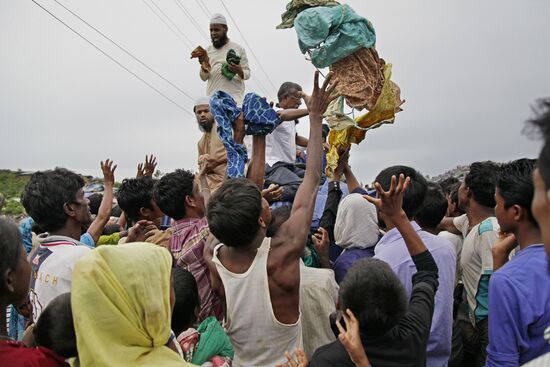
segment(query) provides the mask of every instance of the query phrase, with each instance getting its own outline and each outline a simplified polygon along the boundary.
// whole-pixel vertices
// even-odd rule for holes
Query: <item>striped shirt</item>
[[[177,266],[189,271],[195,278],[197,283],[201,304],[201,309],[199,315],[199,322],[210,316],[215,316],[219,321],[223,320],[224,312],[219,298],[213,291],[210,277],[210,273],[203,256],[204,247],[207,239],[210,233],[206,217],[201,218],[185,218],[174,222],[172,227],[173,231],[170,241],[170,249],[176,261]]]

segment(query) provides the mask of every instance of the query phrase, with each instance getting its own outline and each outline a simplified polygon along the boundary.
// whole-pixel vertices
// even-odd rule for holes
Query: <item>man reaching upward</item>
[[[205,249],[205,258],[212,275],[212,286],[221,299],[226,313],[226,327],[235,350],[235,365],[273,366],[284,361],[283,353],[301,346],[302,340],[299,309],[300,259],[309,232],[321,171],[323,150],[322,141],[322,116],[331,100],[330,96],[336,84],[328,85],[332,77],[331,72],[320,89],[318,83],[318,73],[316,73],[313,94],[307,105],[310,116],[309,158],[304,180],[297,192],[290,218],[283,223],[273,238],[266,237],[266,230],[271,218],[267,201],[261,197],[261,192],[256,183],[243,179],[233,179],[226,182],[210,199],[207,216],[211,232],[219,242],[211,238]],[[254,162],[257,168],[263,166],[263,162]]]
[[[207,81],[207,88],[206,93],[209,97],[215,92],[220,90],[228,93],[236,101],[238,105],[242,104],[245,90],[244,81],[250,78],[250,70],[248,64],[248,60],[244,48],[227,37],[228,28],[226,18],[220,14],[214,14],[211,19],[210,24],[210,33],[212,44],[206,50],[206,55],[202,54],[199,58],[199,62],[201,65],[200,76],[203,81]],[[231,49],[241,62],[227,61],[227,55]],[[225,73],[235,74],[231,78],[222,73],[222,67],[226,69]]]

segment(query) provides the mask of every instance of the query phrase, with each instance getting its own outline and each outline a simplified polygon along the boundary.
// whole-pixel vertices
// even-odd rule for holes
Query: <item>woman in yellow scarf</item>
[[[166,346],[171,334],[171,308],[174,297],[171,282],[172,257],[165,248],[145,243],[134,243],[116,246],[99,247],[80,259],[75,266],[73,273],[71,299],[80,366],[190,366],[175,352]]]

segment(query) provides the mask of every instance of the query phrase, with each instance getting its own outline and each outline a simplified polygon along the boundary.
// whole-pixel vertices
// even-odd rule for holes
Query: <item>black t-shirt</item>
[[[438,284],[437,265],[428,250],[412,258],[418,270],[412,280],[413,286],[408,310],[401,322],[381,336],[374,338],[361,338],[372,367],[404,367],[408,366],[415,367],[426,367],[426,347],[431,325],[434,308],[434,299]],[[355,366],[340,341],[336,341],[321,347],[317,349],[311,359],[310,367]]]

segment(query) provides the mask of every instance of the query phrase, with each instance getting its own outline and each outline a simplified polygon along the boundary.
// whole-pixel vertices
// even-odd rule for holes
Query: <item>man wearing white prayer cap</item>
[[[238,105],[241,105],[244,97],[245,87],[244,81],[250,79],[250,71],[247,56],[244,48],[240,45],[230,40],[227,36],[228,27],[226,18],[221,14],[214,14],[210,21],[210,34],[212,43],[206,50],[208,55],[199,57],[199,62],[201,65],[200,76],[203,81],[207,81],[206,95],[210,96],[217,91],[224,91],[231,95]],[[227,69],[235,75],[230,79],[226,76],[222,74],[222,66],[226,62],[227,52],[232,49],[240,59],[239,64],[233,63],[228,63]]]
[[[227,158],[226,150],[217,133],[216,128],[217,126],[209,107],[209,98],[205,96],[197,99],[193,108],[199,127],[203,134],[197,145],[198,151],[198,157],[199,171],[205,168],[206,177],[209,188],[212,193],[218,189],[222,184],[226,174]]]

